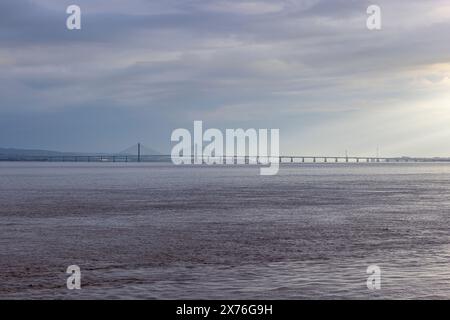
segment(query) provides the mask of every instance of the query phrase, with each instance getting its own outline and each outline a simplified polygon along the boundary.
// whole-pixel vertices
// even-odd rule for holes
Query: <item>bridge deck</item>
[[[345,163],[349,162],[356,163],[403,162],[450,162],[450,158],[428,158],[406,157],[372,157],[354,156],[350,157],[340,156],[309,156],[286,156],[274,157],[224,156],[213,158],[203,158],[203,162],[209,162],[213,160],[217,163],[241,163],[250,164],[267,163],[270,158],[270,162],[291,163]],[[170,155],[76,155],[52,156],[28,156],[16,155],[4,156],[0,155],[0,161],[26,161],[49,162],[173,162]],[[187,163],[194,163],[194,156],[189,157],[180,157],[177,159],[183,159]],[[196,163],[201,163],[202,159],[198,158]]]

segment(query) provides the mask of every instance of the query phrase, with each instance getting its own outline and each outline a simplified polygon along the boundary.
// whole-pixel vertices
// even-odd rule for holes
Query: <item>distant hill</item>
[[[98,153],[76,152],[62,152],[49,150],[35,149],[29,149],[7,148],[0,148],[0,156],[72,156],[95,155],[137,155],[137,144],[121,152],[117,153]],[[161,153],[154,150],[145,146],[141,146],[141,155],[161,155]]]
[[[76,154],[74,153],[69,153],[53,151],[46,150],[32,149],[26,149],[6,148],[0,148],[0,155],[7,156],[15,155],[24,156],[56,156],[67,155]]]

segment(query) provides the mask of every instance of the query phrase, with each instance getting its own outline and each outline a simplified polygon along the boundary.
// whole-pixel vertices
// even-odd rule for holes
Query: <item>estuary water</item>
[[[210,299],[450,299],[450,164],[378,163],[342,164],[283,164],[277,176],[260,176],[257,166],[174,166],[170,164],[126,163],[0,163],[0,298],[19,299]],[[81,290],[67,290],[66,284],[68,265],[78,265],[81,269]],[[381,270],[381,290],[369,290],[366,285],[368,265],[378,265]]]

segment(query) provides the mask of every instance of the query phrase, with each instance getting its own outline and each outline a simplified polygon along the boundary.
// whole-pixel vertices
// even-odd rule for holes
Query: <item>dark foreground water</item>
[[[108,164],[0,163],[0,298],[163,298],[287,299],[348,298],[450,298],[450,164],[325,164],[283,165],[278,176],[262,177],[256,167],[176,167],[169,164]],[[66,267],[74,264],[80,266],[82,274],[82,289],[76,292],[66,289]],[[368,291],[366,269],[371,263],[381,267],[381,291]]]

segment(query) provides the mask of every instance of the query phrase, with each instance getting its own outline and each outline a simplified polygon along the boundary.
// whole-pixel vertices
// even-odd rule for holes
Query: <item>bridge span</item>
[[[417,162],[450,162],[450,158],[426,157],[378,157],[356,156],[335,156],[293,155],[283,155],[278,157],[240,156],[229,156],[194,158],[194,156],[186,157],[179,157],[175,159],[182,159],[186,164],[193,163],[238,164],[261,164],[273,162],[299,164],[306,163],[394,163]],[[172,162],[172,157],[169,155],[142,155],[100,154],[94,154],[90,155],[54,155],[50,156],[46,155],[39,156],[39,155],[28,156],[24,155],[0,155],[0,161],[24,161],[47,162],[109,162],[113,163],[118,162]]]

